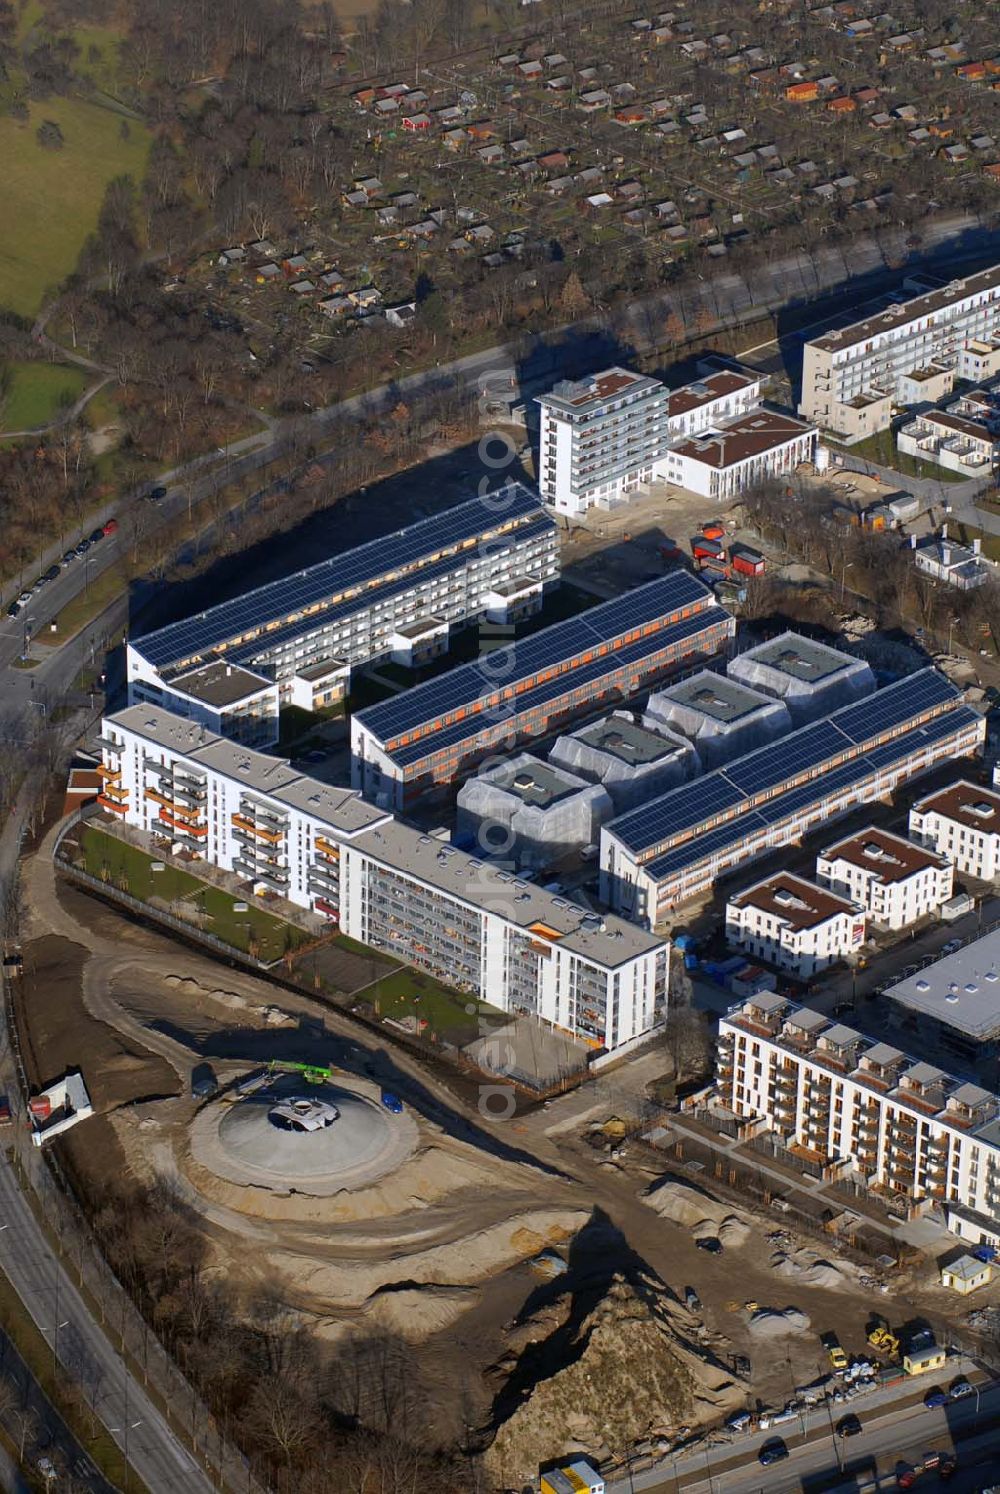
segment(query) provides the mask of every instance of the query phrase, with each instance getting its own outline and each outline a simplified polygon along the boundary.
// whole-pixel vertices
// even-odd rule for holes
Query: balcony
[[[323,836],[317,836],[314,843],[316,851],[332,860],[339,861],[340,857],[340,847]]]
[[[259,825],[237,813],[232,815],[232,823],[235,829],[244,832],[244,834],[271,844],[281,843],[285,838],[285,830],[272,830]]]
[[[97,803],[104,809],[119,815],[125,815],[128,811],[128,804],[124,802],[119,802],[109,799],[101,792],[97,797]]]

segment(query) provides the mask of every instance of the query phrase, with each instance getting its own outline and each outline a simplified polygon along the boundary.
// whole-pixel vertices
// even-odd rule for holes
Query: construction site
[[[321,1002],[223,966],[114,911],[56,876],[50,837],[26,864],[27,923],[19,1013],[22,1049],[32,1082],[78,1068],[88,1085],[94,1114],[52,1144],[79,1196],[100,1196],[110,1177],[170,1194],[202,1242],[204,1276],[226,1284],[235,1312],[265,1300],[340,1363],[368,1355],[357,1393],[360,1419],[384,1417],[386,1363],[421,1435],[430,1445],[476,1447],[495,1489],[522,1488],[548,1459],[580,1452],[607,1466],[642,1466],[672,1451],[704,1446],[724,1458],[746,1413],[778,1415],[802,1390],[831,1378],[823,1334],[835,1328],[845,1347],[866,1350],[874,1300],[888,1323],[943,1321],[951,1306],[933,1264],[886,1220],[846,1210],[821,1192],[797,1198],[791,1175],[783,1189],[747,1155],[718,1150],[681,1123],[650,1127],[649,1098],[674,1082],[674,1062],[667,1046],[653,1048],[616,1075],[541,1104],[520,1099],[502,1121],[490,1120],[481,1081],[420,1057]]]

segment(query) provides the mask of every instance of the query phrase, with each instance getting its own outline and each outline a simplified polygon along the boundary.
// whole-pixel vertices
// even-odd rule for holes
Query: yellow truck
[[[606,1486],[605,1481],[586,1459],[576,1459],[557,1468],[542,1474],[540,1480],[540,1494],[605,1494]]]

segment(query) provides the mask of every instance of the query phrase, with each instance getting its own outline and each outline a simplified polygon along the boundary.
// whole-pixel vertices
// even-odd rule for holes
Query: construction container
[[[731,547],[730,558],[733,570],[744,575],[755,576],[764,574],[766,567],[766,561],[763,555],[747,546]]]
[[[707,521],[702,526],[702,533],[705,538],[710,539],[723,539],[725,532],[724,525],[716,521]]]
[[[695,559],[712,558],[724,558],[724,546],[720,540],[697,536],[692,539],[691,544],[692,554]]]
[[[28,1107],[31,1116],[36,1119],[43,1120],[50,1118],[52,1110],[52,1103],[50,1097],[43,1095],[29,1100]]]

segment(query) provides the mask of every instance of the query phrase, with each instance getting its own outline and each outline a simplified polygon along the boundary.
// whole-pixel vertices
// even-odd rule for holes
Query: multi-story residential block
[[[988,788],[961,780],[916,802],[910,810],[909,831],[913,839],[924,846],[929,846],[949,860],[959,872],[988,881],[1000,878],[1000,794]]]
[[[538,401],[540,408],[539,488],[543,498],[562,514],[579,515],[596,505],[610,508],[653,477],[653,466],[666,441],[667,389],[659,380],[614,367],[581,382],[562,381]]]
[[[129,642],[127,650],[129,701],[159,703],[214,730],[262,745],[276,740],[278,703],[318,708],[342,698],[354,666],[389,656],[405,665],[423,662],[446,649],[451,630],[484,617],[503,623],[541,606],[544,590],[559,580],[556,526],[537,498],[521,485],[513,483],[435,516]]]
[[[878,399],[882,427],[889,425],[892,402],[901,403],[900,380],[934,363],[953,370],[960,366],[963,352],[974,344],[991,343],[1000,338],[1000,265],[919,295],[846,327],[833,329],[803,344],[803,377],[800,413],[827,430],[850,436],[865,434],[857,429],[857,410],[850,407],[855,400]]]
[[[859,833],[846,838],[827,848],[816,859],[816,877],[820,884],[860,904],[873,924],[893,930],[899,930],[936,911],[952,895],[954,868],[945,857],[871,825]]]
[[[593,506],[610,507],[624,501],[642,485],[658,478],[668,478],[668,449],[689,435],[714,428],[721,422],[749,414],[758,404],[763,381],[760,375],[724,368],[708,372],[703,378],[670,392],[660,381],[615,367],[581,382],[564,381],[538,400],[540,411],[539,487],[543,497],[559,511],[577,516]]]
[[[966,477],[989,476],[997,462],[998,438],[985,424],[949,409],[936,411],[932,409],[917,414],[913,420],[900,427],[897,436],[898,451],[917,459],[933,463]]]
[[[856,902],[848,901],[798,876],[780,873],[763,880],[727,899],[725,923],[727,941],[751,956],[782,968],[805,980],[857,951],[865,937],[865,912]]]
[[[469,774],[483,758],[529,744],[623,702],[658,681],[715,653],[734,635],[735,623],[703,581],[680,569],[516,643],[355,714],[351,722],[352,784],[368,797],[389,807],[403,808],[425,794],[440,793]]]
[[[910,1043],[919,1041],[923,1052],[943,1054],[948,1065],[996,1089],[1000,1083],[1000,931],[995,930],[928,964],[883,990],[889,1020],[907,1032]]]
[[[746,865],[773,848],[800,840],[813,827],[827,823],[861,804],[873,803],[940,762],[977,752],[985,739],[985,719],[963,703],[959,689],[931,667],[887,686],[869,697],[758,749],[605,824],[601,834],[601,896],[612,908],[654,927],[680,904],[705,892],[722,873]]]
[[[595,914],[397,821],[345,788],[333,788],[297,772],[287,761],[258,753],[152,705],[136,705],[104,718],[102,730],[101,809],[149,837],[150,846],[166,855],[178,850],[232,874],[253,893],[272,893],[323,916],[349,936],[380,948],[504,1010],[535,1015],[598,1047],[616,1048],[652,1030],[663,1019],[667,990],[667,943],[616,917]]]
[[[707,423],[698,434],[671,444],[658,463],[658,471],[667,481],[718,503],[726,503],[754,484],[790,471],[805,461],[822,466],[827,452],[819,447],[817,429],[788,415],[761,408],[722,423]]]
[[[838,1176],[850,1176],[879,1196],[898,1199],[914,1212],[936,1203],[944,1208],[950,1229],[965,1239],[996,1244],[1000,1238],[1000,1104],[996,1095],[972,1083],[962,1082],[929,1063],[916,1061],[885,1042],[875,1042],[813,1010],[768,993],[747,1000],[719,1020],[717,1091],[719,1100],[755,1133],[770,1132],[790,1153]]]
[[[866,661],[795,632],[786,631],[736,655],[727,665],[728,676],[783,702],[796,726],[803,724],[874,691],[875,679],[870,666]]]

